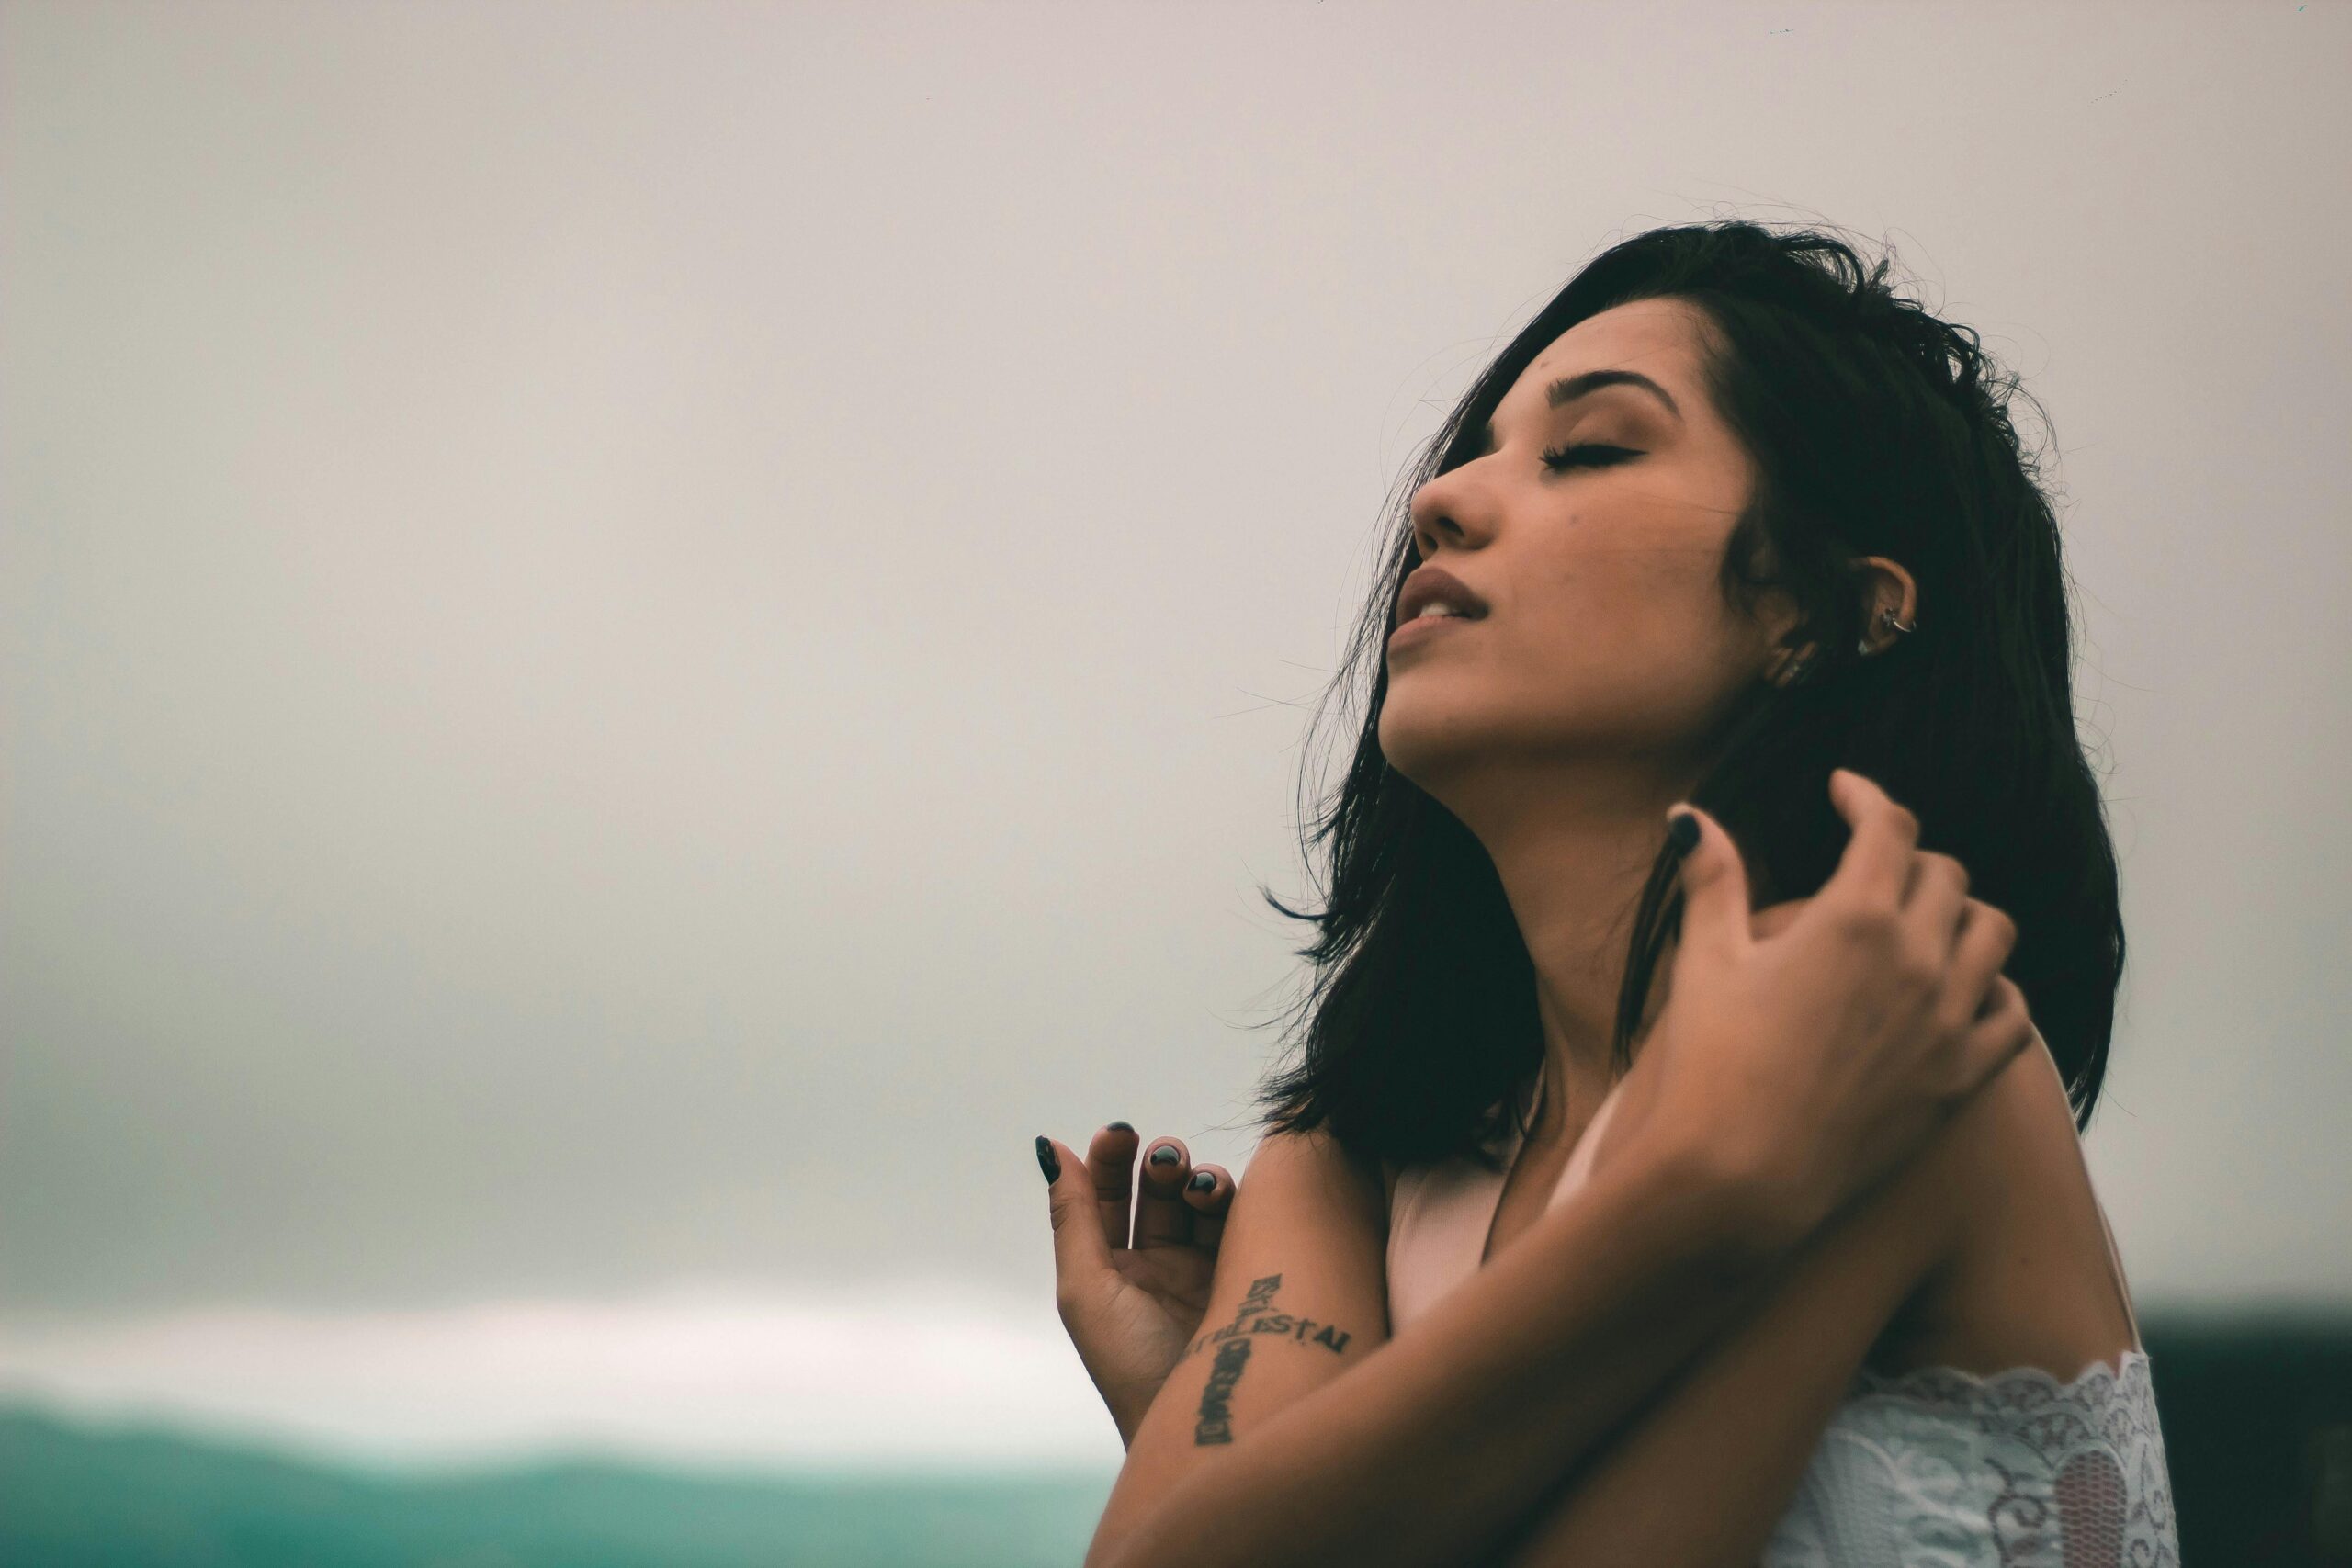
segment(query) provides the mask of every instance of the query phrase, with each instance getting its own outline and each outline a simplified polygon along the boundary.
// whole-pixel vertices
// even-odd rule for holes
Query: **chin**
[[[1471,765],[1485,748],[1479,728],[1458,705],[1442,708],[1408,699],[1399,704],[1393,687],[1383,709],[1377,733],[1382,752],[1392,768],[1428,793],[1437,794],[1439,782]]]

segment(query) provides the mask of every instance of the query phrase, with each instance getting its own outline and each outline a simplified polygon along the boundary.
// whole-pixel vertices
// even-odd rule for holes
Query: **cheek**
[[[1515,597],[1508,649],[1497,649],[1516,698],[1511,706],[1570,728],[1660,740],[1702,728],[1745,669],[1746,644],[1725,608],[1714,577],[1715,557],[1692,561],[1631,550],[1614,553],[1598,551],[1529,585],[1541,592]]]
[[[1511,597],[1510,629],[1537,667],[1559,671],[1621,670],[1628,679],[1662,661],[1679,665],[1692,648],[1713,640],[1716,597],[1710,583],[1702,582],[1687,562],[1657,551],[1629,547],[1611,549],[1598,541],[1590,547],[1544,563]]]

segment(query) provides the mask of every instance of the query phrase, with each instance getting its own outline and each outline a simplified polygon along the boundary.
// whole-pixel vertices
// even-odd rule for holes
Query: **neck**
[[[1478,839],[1493,863],[1533,965],[1544,1050],[1545,1092],[1532,1134],[1540,1138],[1559,1131],[1570,1103],[1589,1110],[1611,1082],[1611,1045],[1635,907],[1654,858],[1665,840],[1667,807],[1686,796],[1683,778],[1630,773],[1614,758],[1606,773],[1589,764],[1557,764],[1501,777],[1484,773],[1473,788],[1449,790],[1443,802]],[[1661,953],[1658,989],[1672,951]]]

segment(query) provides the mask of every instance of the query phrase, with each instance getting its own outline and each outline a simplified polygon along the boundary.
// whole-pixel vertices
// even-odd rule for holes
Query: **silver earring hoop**
[[[1881,624],[1897,634],[1905,634],[1916,630],[1917,622],[1906,624],[1898,619],[1893,606],[1882,606],[1879,618]],[[1858,642],[1857,650],[1861,656],[1871,656],[1874,651],[1870,640],[1866,637]]]

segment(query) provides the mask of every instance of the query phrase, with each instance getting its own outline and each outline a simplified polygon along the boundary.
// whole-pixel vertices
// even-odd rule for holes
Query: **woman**
[[[1434,441],[1356,648],[1372,685],[1352,768],[1322,829],[1331,874],[1318,927],[1301,1059],[1270,1079],[1248,1187],[1159,1140],[1128,1231],[1132,1128],[1098,1133],[1085,1160],[1045,1137],[1062,1317],[1130,1446],[1088,1562],[1202,1563],[2105,1564],[2177,1562],[2163,1447],[2130,1297],[2077,1145],[2101,1085],[2123,952],[2112,848],[2072,719],[2069,626],[2056,525],[1973,333],[1929,317],[1834,238],[1732,223],[1655,230],[1597,258],[1503,351]]]

